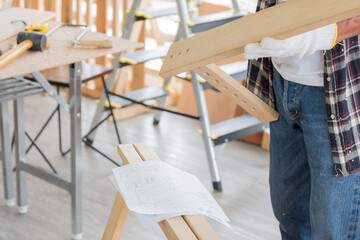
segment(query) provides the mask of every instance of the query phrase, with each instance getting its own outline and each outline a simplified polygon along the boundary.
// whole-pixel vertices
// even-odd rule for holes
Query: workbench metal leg
[[[202,136],[205,146],[212,181],[214,190],[222,191],[222,187],[220,177],[216,160],[216,156],[213,142],[210,137],[211,136],[210,129],[210,121],[206,103],[205,95],[201,85],[200,84],[196,75],[192,70],[191,72],[191,76],[197,108],[200,119],[200,123],[202,131]]]
[[[24,98],[19,98],[14,101],[14,117],[15,139],[15,148],[16,168],[17,190],[17,202],[19,209],[19,214],[25,214],[27,211],[27,191],[26,172],[22,170],[22,164],[25,163],[26,158],[25,147],[25,139],[24,116]]]
[[[11,147],[10,128],[9,117],[8,106],[8,102],[2,102],[0,105],[0,129],[1,155],[0,157],[2,161],[3,174],[4,182],[4,194],[7,207],[8,206],[13,206],[15,203],[14,183],[12,173],[12,167]]]
[[[73,239],[82,239],[82,171],[81,146],[82,141],[81,140],[81,62],[79,62],[74,64],[70,64],[70,100],[71,140],[71,186],[70,190],[71,198],[71,205],[72,227]]]
[[[113,71],[109,76],[106,82],[106,87],[110,92],[113,87],[119,66],[119,63],[120,53],[114,55],[114,58],[112,62]],[[104,103],[106,99],[106,95],[104,90],[103,88],[102,93],[99,102],[97,105],[96,113],[95,113],[90,129],[93,129],[99,122],[102,115],[104,111]],[[92,133],[87,136],[86,142],[87,144],[92,145],[97,129],[91,132]]]

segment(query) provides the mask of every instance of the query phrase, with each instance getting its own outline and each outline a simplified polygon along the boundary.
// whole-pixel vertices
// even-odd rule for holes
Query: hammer
[[[47,40],[47,36],[38,32],[35,32],[23,31],[18,34],[17,41],[17,46],[0,57],[0,68],[2,67],[24,52],[28,50],[38,51],[42,51],[46,49]]]

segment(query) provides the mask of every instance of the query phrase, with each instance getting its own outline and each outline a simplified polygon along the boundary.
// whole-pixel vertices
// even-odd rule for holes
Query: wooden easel
[[[160,73],[162,77],[166,78],[188,70],[192,70],[208,81],[212,85],[220,91],[232,99],[248,112],[263,122],[269,122],[277,120],[279,114],[245,87],[240,85],[231,77],[219,68],[214,62],[234,56],[242,53],[246,44],[260,41],[265,37],[274,37],[278,39],[285,39],[320,27],[356,16],[360,14],[360,2],[351,0],[345,0],[341,1],[335,0],[297,0],[284,3],[248,16],[173,44],[170,49],[166,57]]]
[[[158,223],[164,233],[169,240],[218,240],[220,239],[202,215],[187,215],[185,216],[178,216],[164,220]],[[121,195],[117,192],[113,205],[102,239],[105,240],[119,240],[121,235],[129,210],[124,200]],[[118,152],[123,161],[123,165],[144,161],[160,161],[160,159],[152,149],[145,143],[140,143],[136,144],[118,145]]]

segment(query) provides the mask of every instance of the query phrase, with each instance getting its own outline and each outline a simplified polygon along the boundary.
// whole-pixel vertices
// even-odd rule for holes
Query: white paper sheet
[[[200,214],[210,217],[221,223],[231,228],[229,224],[229,219],[215,200],[207,190],[196,177],[160,161],[146,161],[127,165],[113,169],[114,176],[116,180],[116,187],[122,195],[129,209],[137,215],[142,222],[146,222],[150,221],[157,222],[173,216],[185,215]]]

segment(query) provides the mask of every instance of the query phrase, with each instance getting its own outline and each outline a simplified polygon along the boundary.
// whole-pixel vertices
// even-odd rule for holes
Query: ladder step
[[[216,137],[213,140],[215,146],[223,143],[229,141],[237,139],[259,132],[263,131],[268,124],[267,123],[263,123],[258,120],[250,114],[240,116],[215,124],[211,126],[211,135]]]
[[[166,90],[161,86],[149,86],[151,87],[147,87],[132,91],[125,94],[123,94],[123,96],[134,100],[140,102],[146,101],[147,100],[154,99],[167,96],[169,92]],[[133,102],[116,96],[109,97],[113,107],[119,106],[116,108],[123,108],[133,104]]]
[[[130,65],[135,65],[143,63],[148,61],[165,57],[168,51],[169,47],[170,46],[161,46],[157,48],[150,50],[141,50],[126,54],[122,55],[119,60],[120,64],[120,67],[124,67]]]
[[[178,10],[176,2],[162,2],[152,6],[137,10],[135,13],[136,19],[137,21],[142,20],[151,19],[168,16],[178,14]]]
[[[189,24],[188,24],[190,28],[192,33],[197,33],[209,30],[227,23],[240,18],[244,16],[244,15],[240,13],[236,13],[232,10],[228,10],[230,11],[224,11],[220,12],[201,16],[191,19]]]
[[[231,63],[222,65],[221,64],[220,68],[236,80],[240,81],[245,79],[247,75],[247,71],[248,63],[247,61],[239,61]],[[209,89],[216,89],[212,86],[208,82],[198,75],[197,76],[200,83],[201,83],[204,90]],[[177,77],[190,81],[191,80],[191,76],[186,74],[187,73],[182,73],[177,75]]]

